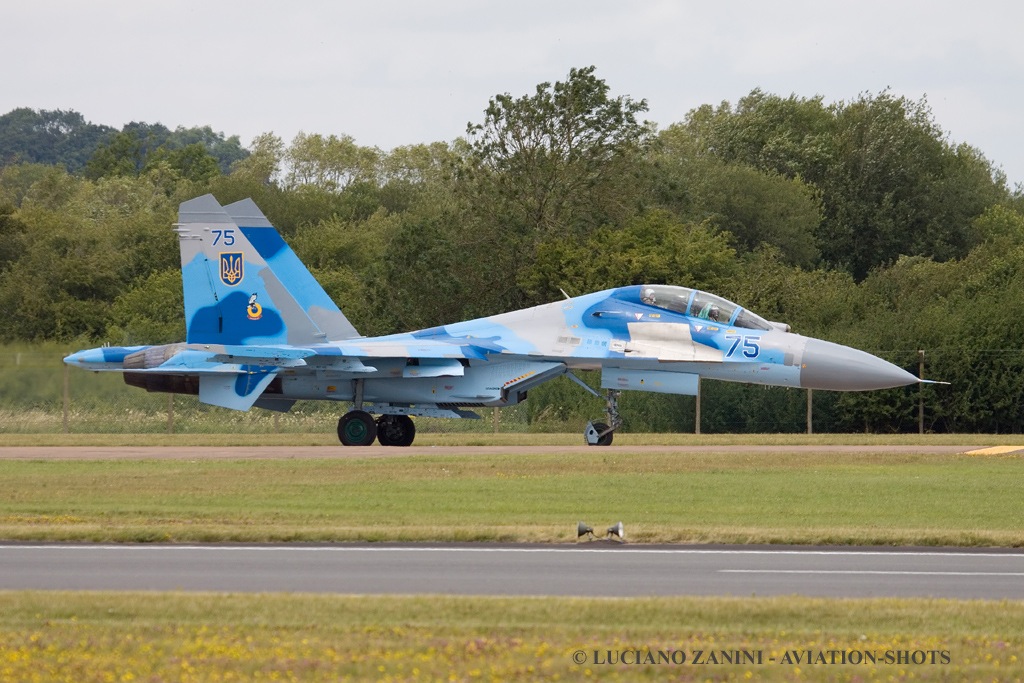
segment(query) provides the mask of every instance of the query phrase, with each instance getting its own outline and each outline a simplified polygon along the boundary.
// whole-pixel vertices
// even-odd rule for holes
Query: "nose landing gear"
[[[606,396],[606,411],[608,423],[600,422],[588,422],[584,435],[587,444],[591,446],[607,446],[612,444],[614,431],[620,427],[622,423],[618,410],[618,398],[621,392],[613,389],[608,389]]]

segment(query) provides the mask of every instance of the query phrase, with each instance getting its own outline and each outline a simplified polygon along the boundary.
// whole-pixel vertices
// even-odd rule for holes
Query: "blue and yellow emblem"
[[[257,293],[254,293],[250,296],[247,308],[247,317],[251,320],[261,320],[263,308],[257,301]]]
[[[234,286],[240,283],[244,276],[244,261],[242,252],[222,252],[220,255],[220,278],[225,285]]]

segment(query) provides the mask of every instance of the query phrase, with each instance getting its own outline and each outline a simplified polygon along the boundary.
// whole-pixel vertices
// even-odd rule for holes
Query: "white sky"
[[[0,5],[0,115],[18,107],[77,110],[89,121],[118,128],[130,121],[160,122],[169,127],[207,125],[248,145],[254,136],[270,130],[288,142],[299,132],[352,135],[358,144],[389,149],[399,145],[452,140],[464,134],[468,122],[481,123],[489,98],[499,93],[528,94],[541,82],[564,80],[570,68],[594,65],[614,95],[648,100],[648,118],[664,129],[703,103],[735,102],[756,87],[770,93],[848,101],[886,88],[915,100],[926,96],[938,124],[955,143],[968,142],[1007,173],[1011,186],[1024,182],[1024,138],[1020,124],[1024,107],[1024,3],[1014,0],[866,0],[851,2],[782,0],[700,1],[517,0],[503,3],[465,0],[376,0],[372,2],[247,0],[34,0]]]

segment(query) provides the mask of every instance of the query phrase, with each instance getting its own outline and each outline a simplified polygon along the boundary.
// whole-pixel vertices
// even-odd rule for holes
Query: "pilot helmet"
[[[719,317],[720,313],[719,307],[716,305],[711,305],[709,312],[709,318],[716,321],[719,321]]]
[[[645,288],[641,295],[641,299],[644,303],[653,304],[655,301],[655,293],[653,288]]]

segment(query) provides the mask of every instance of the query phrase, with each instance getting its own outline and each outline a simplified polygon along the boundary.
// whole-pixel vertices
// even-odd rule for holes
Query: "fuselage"
[[[264,400],[320,399],[408,405],[497,406],[519,402],[529,388],[567,371],[602,370],[602,386],[674,393],[694,393],[676,375],[778,386],[847,391],[889,388],[917,382],[915,376],[873,355],[841,345],[788,332],[787,326],[770,322],[724,299],[696,290],[667,286],[635,286],[613,289],[489,317],[406,333],[297,347],[288,359],[271,350],[262,364],[230,362],[243,351],[218,345],[184,344],[155,347],[111,347],[80,352],[67,361],[91,369],[136,373],[129,382],[155,390],[195,392],[199,383],[186,380],[190,370],[245,372],[256,376],[272,367],[278,375],[264,390]],[[252,348],[259,348],[259,339],[252,339]]]

